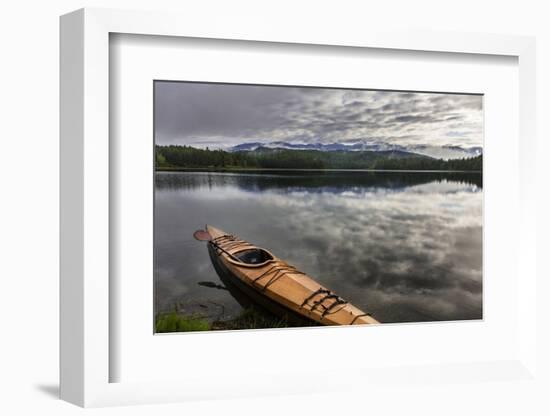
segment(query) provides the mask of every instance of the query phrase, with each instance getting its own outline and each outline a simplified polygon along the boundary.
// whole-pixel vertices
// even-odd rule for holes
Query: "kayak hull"
[[[318,324],[323,325],[345,325],[376,324],[380,323],[370,315],[346,301],[301,271],[277,257],[268,251],[207,224],[206,230],[213,240],[208,243],[209,254],[215,270],[229,290],[239,291],[238,297],[244,295],[274,314],[291,322],[306,325]],[[245,263],[238,257],[255,251],[261,253],[258,264]]]

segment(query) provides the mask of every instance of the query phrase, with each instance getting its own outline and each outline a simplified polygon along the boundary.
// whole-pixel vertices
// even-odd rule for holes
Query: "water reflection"
[[[157,306],[165,309],[177,301],[213,316],[235,316],[241,308],[228,292],[198,283],[207,281],[219,283],[204,246],[192,239],[192,232],[207,222],[270,250],[384,322],[469,319],[479,319],[482,315],[482,179],[478,174],[338,172],[324,173],[271,172],[267,174],[186,172],[182,173],[158,173],[156,177],[155,216],[155,274]]]
[[[214,172],[172,173],[158,173],[156,179],[156,189],[171,190],[191,189],[218,186],[233,186],[250,191],[279,190],[307,188],[309,192],[338,190],[358,188],[374,188],[397,189],[434,182],[456,182],[468,185],[474,185],[478,188],[482,188],[482,177],[479,173],[441,172],[375,172],[371,171],[339,172],[313,172],[280,171],[274,172],[252,173],[248,172],[234,173]]]

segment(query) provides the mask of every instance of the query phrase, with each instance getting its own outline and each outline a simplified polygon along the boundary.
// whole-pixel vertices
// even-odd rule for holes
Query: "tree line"
[[[482,156],[449,160],[437,159],[405,152],[393,151],[376,152],[368,151],[346,152],[342,151],[326,152],[315,150],[261,149],[253,151],[229,152],[221,150],[198,149],[190,146],[179,146],[175,145],[163,146],[156,145],[156,169],[200,168],[205,169],[333,169],[369,169],[392,170],[449,170],[482,171]]]

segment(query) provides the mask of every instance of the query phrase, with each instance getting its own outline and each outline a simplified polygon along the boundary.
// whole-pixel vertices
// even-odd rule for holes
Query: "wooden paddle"
[[[218,249],[225,253],[226,254],[234,260],[240,263],[242,263],[242,261],[238,258],[221,247],[215,242],[213,241],[212,237],[207,231],[203,230],[198,230],[193,233],[193,236],[196,240],[201,241],[206,241],[213,245]]]

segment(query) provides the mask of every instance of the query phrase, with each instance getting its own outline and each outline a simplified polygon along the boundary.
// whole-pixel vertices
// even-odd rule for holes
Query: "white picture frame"
[[[458,54],[504,55],[518,58],[519,69],[519,127],[520,147],[518,156],[520,189],[518,201],[518,239],[517,244],[518,270],[522,271],[517,294],[518,347],[515,355],[506,360],[463,363],[444,362],[434,366],[419,362],[413,378],[417,380],[433,380],[436,374],[446,380],[479,383],[487,377],[515,381],[536,379],[536,311],[535,226],[533,189],[535,128],[535,40],[529,37],[481,34],[378,31],[374,29],[329,34],[321,30],[304,32],[298,28],[263,25],[235,25],[231,22],[221,20],[207,24],[201,19],[176,14],[98,9],[82,9],[61,17],[61,340],[61,398],[81,406],[95,406],[182,401],[203,398],[318,392],[349,389],[355,380],[390,383],[397,377],[404,381],[408,371],[385,367],[366,372],[359,366],[355,369],[343,368],[337,371],[339,382],[329,385],[321,382],[303,383],[288,380],[288,373],[266,374],[265,381],[247,380],[245,373],[236,382],[234,375],[220,374],[219,380],[197,377],[180,381],[110,382],[110,366],[117,358],[110,349],[110,285],[109,276],[113,261],[110,257],[110,172],[113,168],[109,153],[109,37],[111,33],[269,42],[286,44],[329,45],[336,47],[376,48]]]

